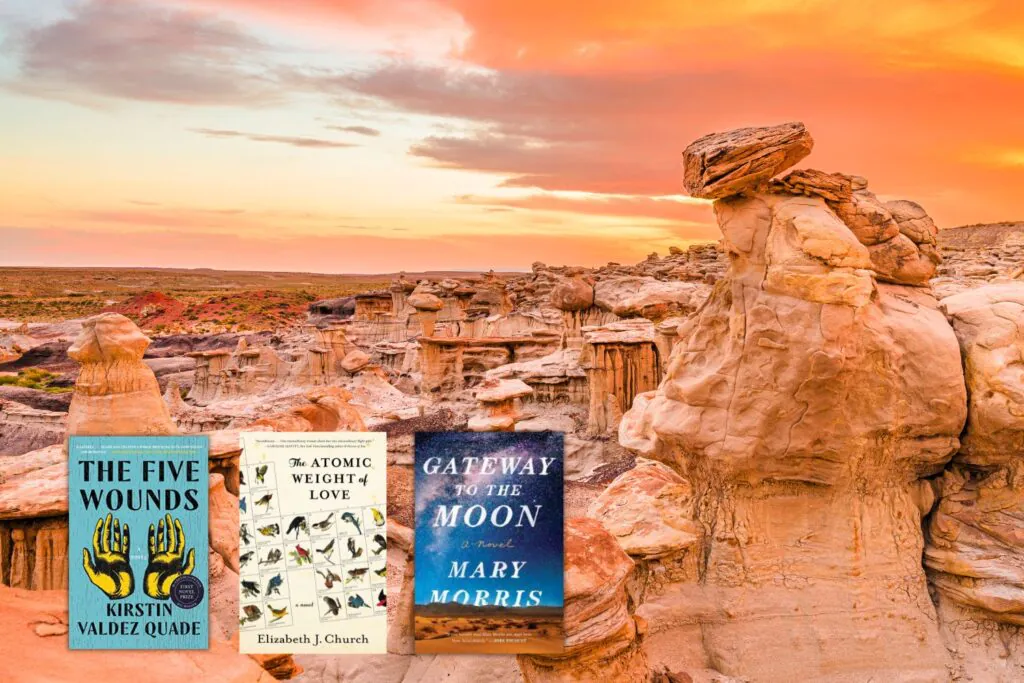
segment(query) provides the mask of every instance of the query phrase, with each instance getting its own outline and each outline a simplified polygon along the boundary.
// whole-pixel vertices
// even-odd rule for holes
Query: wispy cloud
[[[341,125],[328,125],[327,128],[332,130],[366,136],[372,137],[376,137],[381,134],[379,130],[371,127],[359,125],[339,126]]]
[[[221,138],[239,138],[259,142],[283,144],[303,148],[318,148],[322,149],[339,148],[350,148],[359,146],[353,143],[317,138],[297,136],[274,135],[250,133],[231,130],[200,128],[191,128],[190,131],[210,137]]]

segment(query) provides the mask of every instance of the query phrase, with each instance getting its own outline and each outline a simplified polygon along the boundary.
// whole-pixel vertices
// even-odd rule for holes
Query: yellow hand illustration
[[[149,561],[144,578],[144,592],[152,598],[161,600],[168,599],[171,584],[178,576],[191,574],[195,565],[195,548],[188,550],[187,559],[184,563],[186,541],[180,520],[171,518],[168,513],[159,523],[156,529],[150,524],[148,537],[149,553]]]
[[[93,559],[88,548],[83,548],[83,567],[90,581],[107,595],[110,600],[125,598],[134,591],[134,577],[128,558],[130,546],[130,532],[127,524],[121,525],[120,521],[108,513],[106,517],[98,520],[94,531],[92,543]]]

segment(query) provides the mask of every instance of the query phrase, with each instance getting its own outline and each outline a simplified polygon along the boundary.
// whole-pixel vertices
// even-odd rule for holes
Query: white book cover
[[[366,654],[386,652],[386,435],[382,433],[290,433],[252,432],[241,434],[239,505],[240,509],[240,653]]]

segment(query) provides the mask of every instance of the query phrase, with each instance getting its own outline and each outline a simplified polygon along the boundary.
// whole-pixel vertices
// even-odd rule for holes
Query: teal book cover
[[[206,437],[71,437],[69,445],[69,648],[74,649],[207,649],[208,643],[208,441]]]

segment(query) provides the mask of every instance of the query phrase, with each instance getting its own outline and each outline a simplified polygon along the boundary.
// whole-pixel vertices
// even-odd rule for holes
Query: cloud
[[[203,128],[193,128],[189,131],[210,137],[221,138],[240,138],[257,142],[265,142],[289,145],[302,148],[349,148],[359,146],[352,143],[316,138],[248,133],[239,131]]]
[[[841,3],[830,0],[765,0],[708,4],[705,0],[649,0],[627,3],[617,0],[590,0],[583,12],[577,3],[553,3],[548,0],[412,0],[386,4],[371,0],[292,0],[286,4],[271,0],[177,0],[187,5],[216,5],[294,25],[356,25],[362,31],[396,32],[447,25],[451,34],[450,56],[464,62],[499,70],[550,70],[566,73],[612,72],[646,74],[677,63],[699,68],[752,62],[780,50],[847,55],[860,63],[995,69],[1018,68],[1024,61],[1021,38],[1024,27],[1024,6],[1014,0],[902,0],[898,3],[881,0]]]
[[[564,212],[600,216],[639,218],[650,218],[674,222],[704,229],[709,239],[718,239],[718,230],[715,224],[710,202],[686,198],[602,195],[575,195],[567,196],[543,193],[519,197],[503,197],[464,195],[456,198],[457,202],[497,209],[513,210],[518,209]]]
[[[344,132],[352,133],[365,136],[374,137],[380,136],[380,130],[366,126],[358,125],[343,126],[333,125],[328,125],[327,128],[333,130]]]
[[[11,87],[20,92],[80,102],[84,96],[198,105],[258,105],[281,100],[282,94],[273,79],[265,74],[272,56],[270,48],[235,24],[207,13],[126,0],[88,0],[71,6],[69,15],[52,23],[24,30],[12,40],[18,64],[18,77]]]
[[[902,70],[855,62],[838,55],[777,50],[754,63],[719,68],[688,64],[651,65],[645,74],[609,72],[569,74],[548,70],[483,70],[461,66],[430,66],[402,61],[385,63],[373,70],[332,78],[324,88],[346,88],[377,100],[384,107],[440,118],[463,126],[453,132],[425,137],[410,147],[412,156],[436,166],[502,175],[502,186],[557,191],[659,196],[677,194],[681,187],[681,152],[689,142],[708,132],[794,120],[804,120],[816,141],[816,150],[803,165],[866,176],[876,192],[938,202],[927,206],[943,225],[973,221],[979,206],[1013,217],[1021,210],[1010,178],[993,177],[966,165],[958,153],[963,148],[1018,148],[1023,141],[1015,102],[1024,105],[1024,74],[929,70]],[[974,206],[963,204],[955,189],[978,198]],[[974,125],[983,111],[985,126]]]

